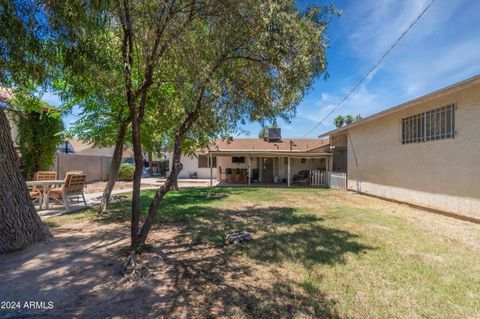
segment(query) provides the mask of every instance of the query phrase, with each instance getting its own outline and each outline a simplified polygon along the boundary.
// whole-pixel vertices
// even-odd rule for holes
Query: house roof
[[[391,114],[408,108],[413,107],[419,104],[430,100],[436,98],[461,90],[465,89],[474,85],[480,84],[480,75],[475,76],[470,78],[425,95],[379,112],[360,120],[355,121],[353,123],[319,135],[319,139],[320,138],[331,135],[335,135],[344,132],[353,127],[365,124],[365,123],[382,118]]]
[[[329,149],[329,143],[327,139],[292,139],[286,138],[276,142],[269,142],[265,140],[257,138],[232,138],[228,139],[218,139],[213,142],[213,145],[209,146],[209,152],[216,155],[224,154],[235,155],[258,154],[270,155],[281,154],[304,154],[317,155],[327,153]]]

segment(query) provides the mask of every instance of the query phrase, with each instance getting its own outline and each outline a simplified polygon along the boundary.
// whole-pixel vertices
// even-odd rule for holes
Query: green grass
[[[256,269],[255,273],[245,278],[245,285],[257,285],[254,293],[244,293],[237,289],[226,296],[235,302],[236,311],[231,314],[235,317],[299,317],[382,318],[480,318],[480,226],[357,195],[346,195],[335,191],[315,189],[207,188],[192,188],[167,194],[157,216],[157,223],[185,223],[185,230],[176,238],[179,242],[192,244],[207,243],[222,247],[226,233],[246,229],[254,234],[254,240],[248,244],[223,248],[236,264]],[[98,218],[90,211],[48,219],[51,226],[94,219],[100,222],[128,221],[130,200],[114,203],[111,215]],[[142,212],[146,213],[148,201],[154,195],[154,191],[142,191]]]

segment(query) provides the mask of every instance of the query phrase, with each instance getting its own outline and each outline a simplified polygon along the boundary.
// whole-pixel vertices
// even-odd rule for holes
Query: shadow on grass
[[[358,242],[358,237],[348,232],[324,226],[322,218],[290,207],[271,207],[259,209],[254,208],[236,211],[232,210],[210,210],[216,217],[208,220],[192,220],[182,232],[181,244],[162,248],[174,251],[180,247],[191,253],[186,255],[192,257],[172,260],[175,286],[178,296],[172,300],[165,315],[171,315],[183,310],[195,308],[194,304],[200,304],[204,312],[197,314],[201,317],[205,315],[248,318],[289,318],[294,317],[341,318],[335,309],[336,301],[321,290],[320,279],[304,278],[299,281],[289,278],[283,278],[274,265],[288,262],[299,263],[307,268],[315,265],[344,263],[346,254],[358,254],[371,248]],[[200,252],[197,247],[205,247],[205,243],[221,244],[226,233],[238,230],[247,230],[254,233],[254,239],[251,243],[218,249],[219,253],[214,256],[197,257]],[[266,267],[267,278],[258,277],[257,266]],[[239,262],[239,254],[248,257],[247,262]]]
[[[221,201],[227,199],[232,195],[240,195],[244,196],[249,193],[253,192],[256,190],[245,188],[211,188],[199,187],[178,191],[171,191],[166,195],[161,204],[156,217],[157,222],[186,222],[193,219],[214,217],[209,212],[209,206]],[[103,222],[120,221],[126,221],[130,220],[131,198],[111,204],[111,214],[107,215],[102,218]],[[143,190],[140,197],[141,205],[141,212],[142,216],[146,216],[151,200],[155,194],[155,190]]]
[[[169,193],[158,212],[156,229],[151,232],[161,232],[171,226],[178,227],[179,234],[166,241],[155,242],[153,234],[150,240],[151,250],[143,256],[147,268],[152,269],[150,278],[144,283],[139,283],[143,288],[131,293],[138,297],[131,301],[132,310],[136,307],[135,302],[141,300],[146,313],[138,313],[139,316],[200,318],[219,317],[256,318],[289,318],[296,317],[341,318],[336,309],[336,300],[321,289],[321,278],[302,278],[302,269],[298,269],[299,273],[286,278],[275,270],[285,263],[294,263],[307,269],[316,265],[332,265],[347,262],[346,255],[358,254],[374,248],[362,244],[358,236],[346,231],[326,226],[323,217],[311,213],[306,209],[291,207],[245,207],[244,202],[241,209],[220,209],[217,204],[234,195],[241,195],[251,190],[239,189],[199,189]],[[101,222],[124,221],[129,220],[130,200],[115,203],[113,212],[107,216],[101,217]],[[253,234],[253,241],[247,244],[223,247],[226,234],[245,229]],[[110,305],[113,301],[108,292],[97,292],[104,297],[102,305]],[[144,205],[153,196],[153,192],[141,192]],[[95,255],[95,260],[105,260],[101,255]],[[97,253],[93,250],[89,254]]]

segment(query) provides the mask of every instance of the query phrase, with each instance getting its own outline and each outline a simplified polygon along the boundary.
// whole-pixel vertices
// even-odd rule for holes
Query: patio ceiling
[[[332,153],[322,152],[309,152],[287,151],[273,151],[251,150],[246,151],[238,150],[230,150],[228,151],[209,151],[208,154],[215,156],[230,156],[235,157],[239,156],[262,157],[283,157],[288,158],[286,157],[295,158],[322,158],[332,156],[334,155]]]

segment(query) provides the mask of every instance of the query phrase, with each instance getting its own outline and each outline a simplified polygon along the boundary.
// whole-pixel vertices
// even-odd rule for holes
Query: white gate
[[[346,173],[335,172],[315,170],[310,170],[310,185],[313,187],[317,187],[332,188],[342,190],[346,190]]]

